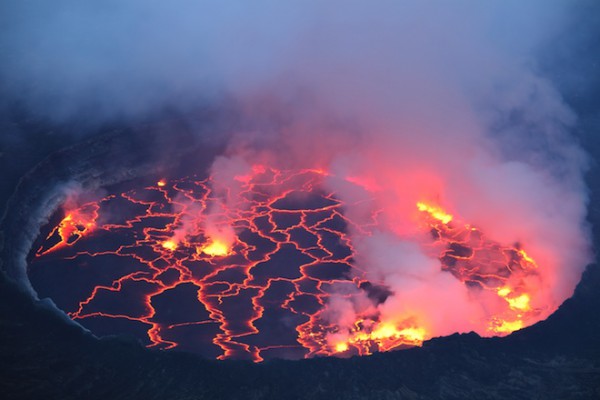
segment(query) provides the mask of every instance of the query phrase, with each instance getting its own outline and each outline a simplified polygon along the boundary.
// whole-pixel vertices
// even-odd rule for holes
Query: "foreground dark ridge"
[[[554,398],[589,399],[600,398],[600,317],[597,311],[600,306],[597,290],[600,286],[600,269],[593,264],[588,269],[573,298],[564,303],[548,320],[503,339],[482,339],[475,334],[457,335],[428,341],[424,347],[345,360],[328,358],[299,361],[275,361],[258,364],[243,362],[220,362],[204,360],[192,355],[174,352],[149,351],[135,342],[120,338],[99,340],[62,320],[56,313],[35,302],[2,276],[0,283],[0,391],[5,399],[104,399],[108,398],[185,399],[293,399],[297,398],[316,399],[344,398],[419,399],[437,398],[452,399],[511,399]]]

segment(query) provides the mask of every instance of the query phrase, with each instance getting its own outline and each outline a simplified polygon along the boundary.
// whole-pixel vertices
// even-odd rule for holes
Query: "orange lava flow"
[[[55,239],[55,243],[49,247],[38,252],[39,256],[62,248],[66,246],[70,246],[89,233],[96,227],[96,220],[98,216],[97,212],[99,207],[96,203],[88,203],[77,209],[68,211],[65,216],[61,221],[48,235],[47,240]]]
[[[420,345],[435,334],[414,315],[392,321],[383,320],[376,308],[390,293],[381,296],[370,310],[359,316],[349,328],[329,323],[327,316],[337,296],[350,298],[368,293],[375,299],[377,293],[386,293],[386,288],[365,278],[365,266],[356,265],[351,231],[369,235],[374,223],[362,225],[345,217],[344,208],[350,206],[324,188],[325,172],[317,170],[283,171],[256,165],[249,175],[235,178],[241,189],[226,199],[214,192],[212,179],[184,178],[167,181],[162,179],[147,187],[128,190],[65,212],[64,218],[48,232],[30,265],[30,276],[38,291],[45,290],[71,317],[95,332],[117,333],[125,331],[138,337],[149,347],[164,349],[178,348],[218,359],[249,359],[255,361],[277,357],[298,358],[322,355],[361,355]],[[485,293],[497,303],[497,312],[489,318],[477,322],[482,334],[503,335],[536,322],[542,310],[533,306],[536,294],[530,278],[538,275],[538,266],[520,243],[505,245],[493,241],[478,229],[449,214],[439,205],[419,201],[414,210],[427,240],[421,244],[426,252],[439,260],[440,270],[450,274],[474,293]],[[81,282],[54,290],[36,276],[50,267],[76,275]]]

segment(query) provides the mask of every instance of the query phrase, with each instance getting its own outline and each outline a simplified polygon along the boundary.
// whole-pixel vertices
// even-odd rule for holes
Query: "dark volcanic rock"
[[[598,284],[598,267],[589,269],[575,296],[541,326],[537,325],[504,339],[483,339],[473,333],[431,340],[422,348],[347,359],[326,358],[300,361],[274,361],[257,365],[245,362],[220,362],[204,360],[184,353],[150,351],[131,341],[120,338],[96,339],[73,325],[67,324],[54,312],[31,300],[26,294],[2,278],[0,282],[0,372],[0,390],[6,399],[96,399],[115,398],[182,399],[265,399],[269,398],[346,399],[470,399],[518,399],[547,398],[596,399],[600,394],[600,372],[598,331],[599,319],[596,309],[587,307],[590,302],[598,302],[597,297],[587,286]],[[582,317],[587,322],[582,326],[572,322]]]
[[[600,399],[600,300],[600,269],[596,264],[589,266],[573,297],[565,302],[549,319],[505,338],[484,339],[473,333],[433,339],[420,348],[347,359],[327,358],[297,361],[276,360],[260,364],[238,361],[218,362],[183,353],[147,350],[132,339],[116,337],[99,340],[68,321],[52,307],[33,299],[26,290],[10,281],[4,273],[0,273],[0,390],[4,399],[129,399],[134,398],[157,399],[426,399]],[[13,262],[15,238],[19,238],[18,223],[27,224],[27,214],[22,212],[3,220],[5,232],[15,232],[16,237],[8,237],[1,255],[4,263]],[[35,195],[36,179],[29,176],[14,196],[13,203],[33,209],[33,205],[17,201],[19,196]],[[591,214],[592,223],[597,226],[596,216]],[[379,295],[385,295],[385,288],[379,288]],[[90,181],[103,178],[95,176]]]
[[[595,264],[589,266],[573,297],[567,301],[547,320],[504,338],[484,339],[473,333],[433,339],[420,348],[347,359],[326,358],[297,361],[270,361],[258,365],[240,361],[218,362],[183,353],[152,351],[127,338],[113,337],[100,340],[87,333],[41,302],[33,300],[23,287],[19,287],[0,271],[0,394],[3,399],[211,399],[567,399],[600,399],[600,268]],[[21,236],[30,237],[22,229],[31,216],[23,211],[5,218],[2,226],[7,239],[0,255],[5,267],[23,249],[18,247]],[[44,194],[36,182],[40,179],[31,175],[23,178],[11,203],[11,211],[16,205],[30,207],[19,200],[31,196],[32,204]],[[600,173],[594,170],[588,179],[591,189],[590,219],[596,231],[600,220]],[[114,180],[125,179],[132,170],[126,167],[112,170]],[[47,159],[41,171],[62,165],[59,157]],[[101,144],[94,162],[105,162]],[[144,166],[142,160],[133,160],[133,165]],[[597,249],[600,232],[594,231]],[[87,171],[83,168],[81,174],[91,174],[96,170]],[[90,182],[104,177],[90,176]],[[131,149],[132,142],[121,149]]]

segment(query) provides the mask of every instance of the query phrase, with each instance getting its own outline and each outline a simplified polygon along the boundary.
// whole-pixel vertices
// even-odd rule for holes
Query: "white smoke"
[[[544,269],[540,301],[555,307],[571,294],[590,256],[588,232],[585,223],[587,197],[582,175],[589,160],[569,133],[576,119],[550,81],[542,75],[536,60],[537,52],[563,31],[571,9],[567,1],[450,2],[274,1],[107,1],[95,4],[63,0],[51,3],[37,1],[2,4],[3,32],[0,43],[7,55],[0,70],[3,90],[32,112],[60,121],[87,116],[93,121],[138,117],[169,106],[191,112],[199,107],[233,101],[239,109],[240,129],[232,135],[226,160],[214,165],[215,185],[235,191],[235,182],[226,172],[227,167],[259,162],[284,167],[323,167],[339,178],[352,177],[364,183],[376,202],[346,210],[351,220],[366,221],[379,209],[380,232],[370,238],[351,231],[357,247],[357,261],[371,278],[388,286],[395,293],[379,309],[388,320],[410,308],[420,315],[439,315],[427,324],[440,334],[470,329],[483,312],[459,282],[439,270],[439,263],[415,246],[413,213],[415,202],[424,200],[442,204],[501,243],[527,243],[527,251]],[[365,194],[338,179],[330,179],[329,185],[349,205]],[[344,323],[359,305],[338,301],[337,323]]]

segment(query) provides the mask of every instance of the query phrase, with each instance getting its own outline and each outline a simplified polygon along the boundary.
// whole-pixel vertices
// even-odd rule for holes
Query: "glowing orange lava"
[[[95,229],[98,216],[97,212],[99,207],[94,203],[88,203],[77,209],[67,211],[65,216],[58,225],[48,234],[47,238],[48,248],[39,250],[38,254],[42,255],[62,248],[71,245]]]
[[[163,242],[162,242],[161,246],[166,249],[169,250],[173,251],[177,249],[178,246],[176,241],[172,240],[167,240]]]
[[[200,252],[210,256],[219,257],[225,256],[229,254],[230,250],[228,245],[222,241],[218,240],[213,240],[207,245],[200,248],[199,249]]]
[[[233,178],[240,187],[234,192],[235,198],[221,198],[213,191],[211,178],[188,178],[156,181],[155,186],[131,189],[67,211],[58,225],[48,227],[48,234],[31,265],[32,273],[47,268],[79,268],[91,276],[80,285],[72,285],[73,296],[59,305],[81,324],[115,323],[115,334],[124,326],[137,334],[141,331],[148,346],[166,349],[177,347],[220,359],[243,358],[259,361],[274,357],[307,357],[337,354],[365,354],[419,345],[437,334],[426,322],[428,316],[415,312],[384,318],[377,307],[390,295],[380,283],[368,281],[364,271],[368,266],[355,265],[356,254],[350,230],[369,236],[377,227],[376,223],[360,224],[345,217],[346,204],[325,188],[324,180],[328,173],[322,170],[282,171],[255,165],[250,172]],[[540,268],[526,251],[524,243],[502,244],[490,239],[476,227],[447,212],[441,205],[420,201],[414,207],[424,237],[419,244],[434,260],[439,258],[439,270],[463,284],[472,296],[486,299],[495,311],[472,322],[480,334],[503,335],[536,322],[543,311],[536,303],[536,281]],[[346,327],[327,322],[336,299],[369,298],[373,304]],[[208,232],[215,217],[230,230],[227,239]],[[100,283],[91,284],[95,275]]]
[[[418,202],[417,205],[418,210],[424,212],[428,213],[430,216],[444,224],[447,224],[453,220],[453,216],[447,213],[441,208],[436,206],[430,205],[424,202]]]

